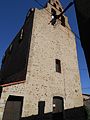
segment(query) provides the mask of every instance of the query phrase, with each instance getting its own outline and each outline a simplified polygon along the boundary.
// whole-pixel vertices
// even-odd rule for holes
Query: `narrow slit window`
[[[21,31],[19,41],[19,45],[21,43],[23,39],[23,35],[24,31],[22,28]]]
[[[65,18],[62,14],[61,19],[61,25],[65,27]]]
[[[56,1],[57,5],[59,5],[58,1]]]
[[[57,59],[56,60],[56,72],[62,73],[61,72],[61,61]]]
[[[62,12],[62,10],[59,6],[59,11]]]
[[[51,9],[51,13],[54,17],[56,15],[56,11],[52,8]]]
[[[23,29],[21,30],[20,39],[23,39]]]
[[[12,43],[9,47],[9,54],[11,54],[13,47]]]
[[[53,25],[56,23],[56,11],[52,8],[51,8],[52,20],[50,21],[52,26]]]
[[[56,4],[54,3],[53,4],[53,5],[56,9]]]

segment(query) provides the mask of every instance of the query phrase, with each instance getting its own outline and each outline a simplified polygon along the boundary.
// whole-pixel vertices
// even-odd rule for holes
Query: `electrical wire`
[[[77,33],[76,33],[67,26],[65,26],[68,30],[72,32],[75,36],[77,38],[80,40],[80,38]],[[37,1],[39,0],[34,0],[40,7],[44,8],[44,6],[39,2]],[[79,70],[86,71],[88,71],[86,68],[84,69],[79,68]],[[50,12],[46,9],[45,9],[47,13],[48,11],[49,15],[52,15],[51,12]],[[60,22],[62,21],[59,19],[57,19],[61,21]],[[52,6],[55,8],[53,5]],[[73,70],[75,70],[74,68]],[[58,9],[57,8],[57,10],[58,10]],[[60,11],[59,10],[59,12],[60,12]],[[72,70],[72,69],[71,68],[71,70]]]
[[[76,37],[77,38],[80,40],[80,37],[76,34],[78,33],[76,33],[72,30],[66,26],[68,30],[72,32]],[[85,68],[79,68],[80,72],[81,70],[84,71],[89,71]],[[36,1],[38,5],[41,5],[39,6],[43,8],[44,6],[41,4],[36,0],[34,1]],[[90,89],[90,87],[85,87],[87,88],[81,88],[85,90],[86,89]],[[51,15],[51,14],[46,8],[45,10]],[[69,70],[73,71],[71,70],[77,70],[75,69],[69,69]],[[59,19],[58,19],[58,20],[62,21]],[[54,7],[52,4],[51,5]],[[58,10],[58,9],[57,8],[57,10]]]
[[[73,33],[80,41],[80,37],[72,30],[67,26],[66,25],[67,29],[69,29],[72,33],[73,31]],[[51,4],[49,5],[51,5],[55,8],[60,12],[60,10],[59,10]],[[60,16],[66,11],[64,10],[65,11],[61,12]],[[71,6],[72,6],[74,2],[71,2]],[[59,18],[59,20],[60,20],[60,19]]]
[[[66,28],[70,31],[80,40],[80,37],[73,31],[68,27],[66,25]],[[38,5],[43,8],[44,6],[36,0],[33,1],[37,2]],[[79,68],[79,70],[85,71],[89,71],[85,68]],[[48,12],[50,16],[52,14],[46,9],[45,8],[46,12]],[[68,68],[67,69],[71,70],[75,70],[77,69],[72,69]],[[62,21],[59,19],[58,19],[58,20]],[[54,6],[53,5],[53,7],[54,7]]]
[[[80,40],[80,38],[77,33],[76,33],[67,26],[65,26],[68,30],[72,32],[75,36],[77,38]],[[36,0],[34,0],[40,7],[44,8],[44,7],[41,3]],[[49,12],[46,8],[45,10],[51,15],[52,15],[51,12]],[[58,20],[62,21],[59,19],[58,19]],[[53,7],[54,7],[54,6],[53,5]],[[60,11],[59,10],[59,12],[60,12]]]

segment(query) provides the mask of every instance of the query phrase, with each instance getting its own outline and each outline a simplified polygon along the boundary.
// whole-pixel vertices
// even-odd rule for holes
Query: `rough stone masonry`
[[[55,19],[55,21],[54,26],[50,21],[53,19],[52,14],[55,18],[54,14],[58,15],[63,10],[58,0],[50,0],[52,1],[46,5],[48,6],[44,8],[39,10],[40,9],[35,9],[34,11],[33,24],[31,29],[30,27],[30,31],[32,28],[32,33],[29,39],[27,40],[31,40],[29,46],[28,63],[27,61],[26,78],[22,81],[12,82],[8,84],[3,84],[2,86],[3,88],[0,101],[0,120],[5,120],[5,116],[4,115],[10,112],[6,109],[9,109],[9,102],[14,101],[14,105],[16,102],[14,98],[14,100],[10,98],[12,96],[23,97],[22,108],[21,106],[22,109],[19,108],[22,104],[16,105],[19,112],[22,117],[25,117],[38,114],[38,104],[41,100],[45,102],[45,109],[44,113],[49,113],[54,111],[55,104],[53,103],[53,99],[55,96],[59,98],[59,97],[63,99],[63,104],[64,110],[65,110],[77,107],[83,106],[83,102],[81,90],[80,78],[78,65],[76,47],[75,38],[74,34],[70,31],[70,27],[68,23],[68,19],[64,14],[63,16],[65,20],[64,21],[64,27],[61,23],[61,18],[57,19]],[[11,76],[11,77],[13,80],[13,76]],[[17,112],[15,109],[14,112],[15,110],[17,114]],[[17,100],[20,101],[20,99]],[[55,13],[52,12],[54,11]],[[13,111],[14,107],[12,110]]]

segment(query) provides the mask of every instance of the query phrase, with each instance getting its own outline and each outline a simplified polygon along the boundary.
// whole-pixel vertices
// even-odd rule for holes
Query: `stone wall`
[[[81,106],[83,105],[83,102],[81,93],[81,89],[79,72],[78,65],[76,48],[75,37],[71,31],[67,29],[67,27],[62,26],[60,20],[57,20],[55,25],[54,26],[50,24],[51,18],[51,14],[48,13],[46,9],[48,9],[51,13],[51,5],[48,5],[48,8],[47,8],[40,10],[35,9],[34,18],[32,32],[30,48],[28,60],[27,69],[26,79],[24,83],[3,87],[3,90],[0,102],[1,102],[0,107],[1,114],[3,114],[5,104],[9,95],[24,96],[23,108],[22,113],[22,117],[27,117],[33,115],[37,115],[38,113],[38,105],[39,101],[44,101],[45,103],[45,113],[51,113],[53,110],[53,97],[55,96],[59,96],[63,98],[64,102],[64,109],[68,109]],[[61,72],[62,73],[56,72],[56,62],[55,64],[56,59],[57,59],[61,61]],[[67,17],[65,17],[65,22],[66,26],[69,26],[67,21],[68,21]]]
[[[54,96],[59,96],[63,97],[64,101],[64,109],[77,107],[83,105],[83,102],[81,92],[81,88],[79,72],[78,65],[76,48],[75,37],[72,32],[67,29],[67,27],[63,27],[60,22],[61,21],[57,20],[56,24],[53,26],[49,23],[51,19],[51,14],[47,13],[45,9],[41,10],[36,9],[34,17],[34,24],[33,28],[31,45],[30,50],[26,80],[26,89],[25,100],[23,110],[23,116],[28,116],[34,114],[34,115],[38,113],[38,102],[41,101],[45,101],[45,113],[52,112],[53,108],[52,105]],[[55,61],[55,59],[59,59],[61,62],[61,73],[56,72]],[[50,7],[48,9],[50,12]],[[65,16],[66,20],[67,22],[67,18]]]
[[[3,87],[3,89],[0,101],[0,120],[2,120],[3,115],[5,106],[8,98],[10,95],[19,96],[24,96],[25,94],[25,83],[22,82],[22,83],[14,85]]]
[[[68,109],[64,111],[64,117],[62,118],[57,115],[55,115],[54,119],[53,117],[53,113],[48,113],[43,115],[43,117],[41,117],[42,118],[44,119],[40,119],[40,115],[39,117],[39,115],[34,115],[26,117],[20,118],[20,120],[39,120],[37,119],[43,120],[87,120],[87,116],[85,110],[85,108],[83,107],[78,107],[76,108]],[[59,112],[59,114],[60,114],[60,113]]]

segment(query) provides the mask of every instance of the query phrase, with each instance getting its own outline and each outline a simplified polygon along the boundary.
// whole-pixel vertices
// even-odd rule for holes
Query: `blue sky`
[[[6,49],[13,39],[23,24],[25,19],[26,14],[30,7],[35,7],[35,6],[39,7],[39,5],[33,0],[13,0],[15,1],[9,0],[0,0],[0,63],[1,65],[2,56],[3,56]],[[80,71],[80,75],[81,79],[82,89],[83,93],[89,93],[90,95],[90,78],[89,78],[86,64],[82,48],[80,42],[80,40],[76,38],[77,47],[78,57]],[[75,15],[74,4],[66,13],[67,17],[68,15],[70,25],[73,31],[78,34],[79,37],[78,29],[77,24],[77,23]],[[73,1],[71,0],[61,0],[61,2],[63,6],[64,9],[67,5],[68,5],[70,1]],[[42,4],[43,4],[48,0],[37,0]]]

